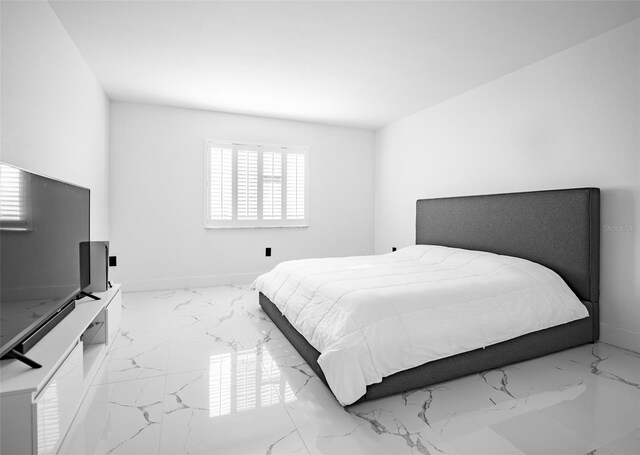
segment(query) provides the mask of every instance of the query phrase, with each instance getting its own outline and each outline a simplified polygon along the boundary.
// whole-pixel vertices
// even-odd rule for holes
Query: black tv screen
[[[35,174],[4,163],[0,164],[0,356],[4,355],[21,342],[29,337],[74,299],[81,289],[80,256],[80,243],[89,241],[89,225],[90,191],[85,188]]]

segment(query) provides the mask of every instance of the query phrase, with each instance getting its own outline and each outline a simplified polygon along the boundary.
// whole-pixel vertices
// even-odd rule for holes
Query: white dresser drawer
[[[48,454],[54,454],[59,446],[78,408],[83,397],[83,343],[79,342],[46,386],[36,398],[34,405],[34,418],[37,428],[34,453],[39,455]]]

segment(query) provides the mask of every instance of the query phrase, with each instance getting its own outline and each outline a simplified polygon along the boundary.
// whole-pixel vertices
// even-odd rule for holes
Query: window
[[[273,227],[296,226],[300,227],[308,225],[308,207],[307,148],[254,144],[246,144],[221,141],[205,140],[205,228],[232,227]]]

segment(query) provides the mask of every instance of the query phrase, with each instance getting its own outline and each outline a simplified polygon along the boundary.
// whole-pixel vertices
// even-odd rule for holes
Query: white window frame
[[[204,139],[204,229],[262,228],[297,228],[309,226],[309,203],[310,199],[309,190],[309,147],[303,146],[292,146],[224,140]],[[210,150],[212,146],[232,147],[232,220],[212,220],[210,212],[211,176]],[[240,147],[258,152],[258,212],[256,220],[239,220],[237,210],[238,203],[237,198],[238,177],[237,173],[238,151]],[[263,158],[263,152],[276,151],[284,154],[281,163],[282,168],[281,195],[281,212],[282,218],[278,220],[263,220],[263,174],[262,170]],[[286,219],[287,213],[287,179],[286,154],[303,154],[305,158],[305,170],[304,191],[305,195],[304,214],[304,219]]]

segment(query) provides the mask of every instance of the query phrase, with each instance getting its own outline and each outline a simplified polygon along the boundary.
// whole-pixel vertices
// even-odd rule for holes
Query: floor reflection
[[[283,374],[281,369],[267,350],[263,350],[262,355],[263,359],[262,361],[264,369],[271,379],[271,383],[274,389],[277,389],[282,398],[285,403],[293,401],[297,399],[286,376]]]
[[[268,351],[258,352],[254,350],[238,350],[240,351],[210,356],[209,377],[209,417],[214,418],[234,413],[247,411],[279,404],[281,395],[284,402],[295,401],[296,397],[286,377]]]
[[[231,358],[230,354],[225,354],[221,355],[211,356],[209,372],[209,417],[211,418],[229,414],[231,411],[231,382]]]

